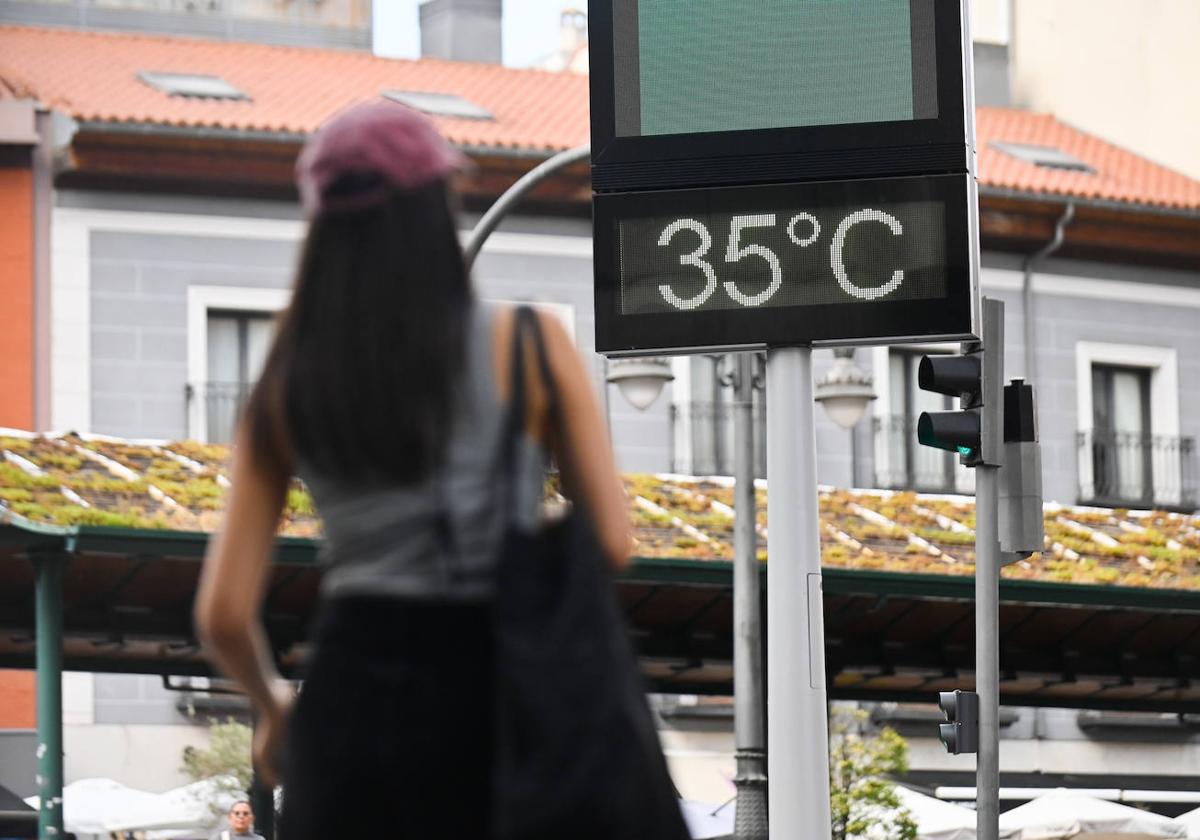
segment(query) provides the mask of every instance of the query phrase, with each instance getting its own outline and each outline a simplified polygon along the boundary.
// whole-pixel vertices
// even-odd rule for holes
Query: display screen
[[[944,297],[946,286],[945,207],[937,201],[838,204],[806,203],[800,194],[781,195],[774,201],[745,202],[744,212],[712,211],[623,220],[618,223],[621,310],[623,314],[765,307],[788,307]]]
[[[735,4],[726,0],[613,0],[615,124],[617,136],[630,137],[934,119],[938,116],[936,73],[934,0],[759,0]]]
[[[826,342],[867,339],[966,335],[971,329],[973,181],[966,175],[664,191],[595,197],[596,269],[598,348],[603,350]]]

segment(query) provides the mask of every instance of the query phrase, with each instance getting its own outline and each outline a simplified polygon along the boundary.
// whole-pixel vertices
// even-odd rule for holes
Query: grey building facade
[[[198,37],[299,46],[312,46],[367,50],[372,48],[372,0],[325,0],[315,3],[304,0],[131,0],[111,0],[101,3],[90,0],[0,0],[0,21],[8,23],[150,33],[180,34]]]
[[[63,401],[54,411],[54,425],[123,437],[228,439],[230,418],[269,337],[269,316],[285,303],[303,227],[295,207],[282,203],[205,199],[169,199],[59,191],[57,213],[74,235],[59,238],[87,243],[87,292],[86,403]],[[1195,488],[1194,443],[1200,424],[1200,272],[1049,258],[1032,275],[1037,390],[1046,500],[1067,504],[1096,502],[1180,508],[1193,503]],[[605,397],[621,466],[630,471],[730,472],[729,447],[716,444],[731,432],[719,423],[730,395],[715,382],[711,360],[679,358],[671,362],[676,378],[647,411],[636,411],[605,380],[605,360],[594,356],[589,224],[579,219],[515,217],[486,246],[475,270],[477,290],[484,300],[539,302],[557,307],[592,365],[596,390]],[[911,422],[915,410],[929,407],[904,375],[906,361],[925,349],[860,348],[855,361],[873,374],[878,396],[857,428],[848,435],[817,410],[819,480],[830,485],[970,491],[969,476],[946,470],[947,458],[912,447]],[[1026,356],[1022,258],[999,252],[984,252],[981,290],[1006,304],[1006,375],[1031,376]],[[1096,418],[1114,386],[1137,403],[1123,450],[1113,442],[1114,457],[1131,473],[1120,486],[1098,488]],[[817,378],[831,365],[831,352],[816,351]],[[248,337],[240,320],[263,324],[262,337]],[[1129,375],[1113,385],[1106,372]],[[689,430],[681,418],[693,411]]]

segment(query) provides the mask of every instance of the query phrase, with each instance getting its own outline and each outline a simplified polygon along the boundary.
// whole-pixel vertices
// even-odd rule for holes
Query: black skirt
[[[376,837],[438,839],[486,838],[489,824],[492,751],[492,615],[490,605],[431,602],[364,597],[342,597],[326,603],[314,634],[315,648],[290,725],[283,760],[284,797],[279,835],[282,840]]]

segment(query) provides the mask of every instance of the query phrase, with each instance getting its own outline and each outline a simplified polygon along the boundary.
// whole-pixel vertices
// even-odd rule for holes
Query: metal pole
[[[783,348],[769,351],[767,367],[768,422],[767,433],[769,482],[768,513],[770,531],[767,598],[768,764],[771,836],[783,840],[820,840],[831,835],[826,692],[812,370],[811,348]]]
[[[556,154],[528,172],[507,189],[485,213],[473,229],[463,247],[464,261],[469,271],[485,241],[517,202],[544,180],[560,170],[589,157],[591,146],[585,145]]]
[[[999,795],[999,587],[1000,553],[998,523],[998,467],[978,466],[976,471],[976,691],[979,697],[979,744],[976,773],[977,840],[998,840]],[[993,410],[990,405],[983,410]]]
[[[734,781],[737,792],[734,837],[738,840],[766,840],[768,832],[766,757],[762,712],[761,592],[756,533],[756,502],[754,482],[754,433],[753,424],[754,358],[752,354],[735,354],[733,419],[735,472],[734,580],[734,678],[736,773]]]
[[[38,745],[39,837],[43,840],[54,840],[63,836],[62,794],[63,786],[62,691],[62,579],[65,560],[57,556],[43,556],[35,559],[36,591],[36,702]]]

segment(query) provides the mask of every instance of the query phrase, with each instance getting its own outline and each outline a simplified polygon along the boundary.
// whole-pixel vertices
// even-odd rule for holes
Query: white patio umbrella
[[[703,838],[719,838],[731,836],[734,829],[734,806],[730,803],[718,806],[687,800],[680,800],[680,806],[691,837],[695,840]]]
[[[112,832],[180,827],[187,824],[188,815],[177,806],[158,795],[128,787],[110,779],[94,778],[78,780],[63,789],[63,817],[65,831],[80,835],[97,835],[106,837]],[[38,797],[31,797],[25,802],[38,808]]]
[[[1155,840],[1159,838],[1186,838],[1185,829],[1171,819],[1114,802],[1095,798],[1063,789],[1056,789],[1000,815],[1000,828],[1020,830],[1022,840],[1127,840]]]
[[[901,805],[911,813],[917,824],[917,840],[973,840],[976,836],[976,814],[972,810],[922,794],[897,784],[895,789]]]
[[[1180,825],[1185,829],[1188,840],[1200,840],[1200,807],[1175,818],[1174,822]]]
[[[911,813],[917,824],[917,840],[975,840],[977,816],[976,811],[920,793],[897,784],[895,789],[902,805]],[[1017,840],[1018,832],[1001,828],[1000,837],[1006,840]]]
[[[145,832],[147,840],[185,840],[189,838],[207,838],[226,825],[224,815],[238,799],[244,798],[245,794],[237,788],[237,781],[232,777],[217,777],[196,782],[167,791],[160,796],[187,817],[187,821],[172,829],[153,830]]]

